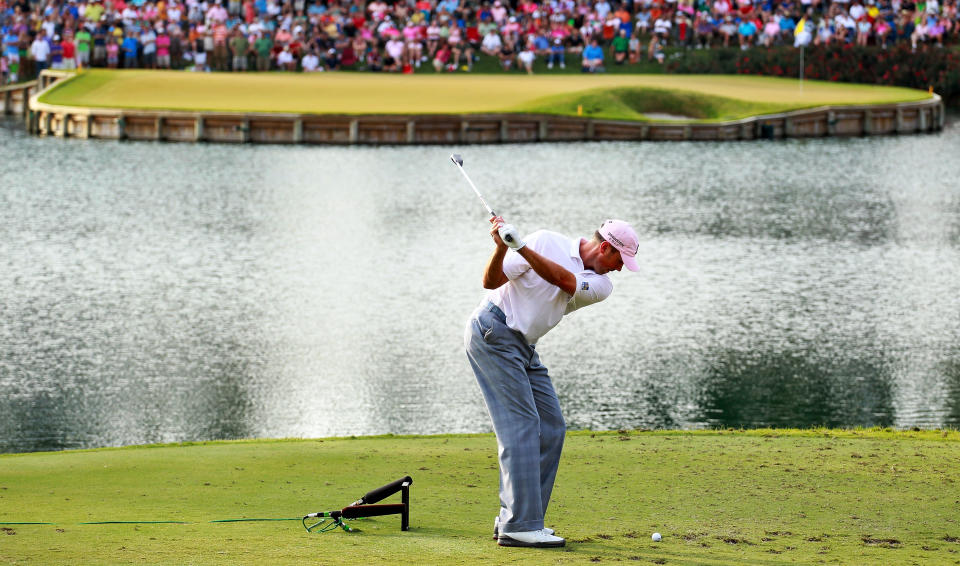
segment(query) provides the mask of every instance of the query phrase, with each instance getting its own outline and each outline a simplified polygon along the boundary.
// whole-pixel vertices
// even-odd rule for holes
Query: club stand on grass
[[[303,517],[302,522],[305,529],[309,532],[325,532],[341,528],[348,533],[355,530],[342,520],[397,514],[401,514],[401,530],[406,532],[409,528],[409,488],[413,480],[409,475],[405,477],[373,490],[369,492],[353,503],[339,510],[323,512],[311,513]],[[401,492],[401,504],[374,504],[399,491]],[[312,525],[308,525],[308,519],[320,519]]]

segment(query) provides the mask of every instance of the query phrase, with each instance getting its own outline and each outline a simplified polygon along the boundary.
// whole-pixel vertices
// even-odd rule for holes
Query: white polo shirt
[[[507,326],[522,333],[529,344],[534,344],[551,329],[558,324],[563,316],[579,308],[601,301],[609,296],[613,288],[612,283],[608,277],[585,268],[579,253],[581,239],[571,239],[556,232],[541,230],[528,235],[524,239],[528,247],[573,273],[577,277],[576,293],[572,296],[540,277],[525,259],[517,253],[508,253],[503,262],[503,270],[509,281],[488,293],[487,300],[496,305],[505,313]]]

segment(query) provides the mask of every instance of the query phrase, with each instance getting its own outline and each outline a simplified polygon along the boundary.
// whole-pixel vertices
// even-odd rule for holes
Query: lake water
[[[0,138],[0,452],[12,452],[228,438],[479,432],[492,430],[462,346],[463,323],[483,295],[479,277],[491,248],[485,212],[447,156],[463,153],[465,168],[492,205],[524,232],[546,227],[572,235],[589,235],[608,216],[631,220],[641,237],[641,273],[613,273],[615,292],[607,301],[569,316],[539,343],[571,428],[826,426],[960,427],[960,166],[960,124],[950,121],[942,133],[921,136],[716,143],[591,143],[449,147],[312,147],[202,145],[45,139],[27,136],[17,121],[6,121]]]

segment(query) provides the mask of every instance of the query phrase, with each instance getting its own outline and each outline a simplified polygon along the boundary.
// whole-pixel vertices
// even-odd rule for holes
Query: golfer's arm
[[[506,254],[508,248],[502,245],[498,245],[488,261],[483,274],[483,287],[486,289],[497,289],[509,280],[503,271],[503,260]]]
[[[517,251],[530,265],[533,270],[541,277],[548,282],[558,287],[572,297],[576,292],[576,276],[565,268],[539,254],[528,246],[525,246]]]

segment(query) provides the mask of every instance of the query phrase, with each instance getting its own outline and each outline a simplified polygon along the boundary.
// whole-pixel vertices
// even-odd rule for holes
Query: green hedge
[[[926,90],[931,88],[953,106],[960,103],[960,57],[954,49],[929,47],[913,52],[908,45],[899,45],[885,51],[877,47],[835,46],[806,48],[803,54],[804,78],[811,79],[906,87]],[[666,62],[666,71],[670,73],[714,74],[744,74],[791,77],[799,77],[802,51],[790,45],[770,48],[756,48],[744,51],[737,48],[675,51]]]

